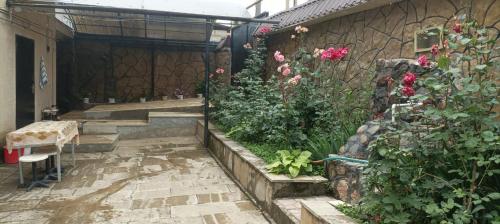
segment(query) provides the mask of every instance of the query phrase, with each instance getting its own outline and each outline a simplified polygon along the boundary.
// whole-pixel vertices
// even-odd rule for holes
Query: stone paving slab
[[[67,154],[63,154],[63,163],[67,170],[61,183],[51,183],[49,188],[36,188],[29,193],[22,188],[17,188],[18,175],[16,166],[0,166],[0,223],[190,223],[213,223],[217,224],[234,223],[269,223],[262,214],[248,199],[222,170],[208,153],[200,145],[195,137],[177,137],[173,138],[158,138],[121,141],[113,152],[83,153],[77,155],[77,167],[71,167],[71,157]],[[30,166],[26,165],[23,170],[26,178],[31,178]]]

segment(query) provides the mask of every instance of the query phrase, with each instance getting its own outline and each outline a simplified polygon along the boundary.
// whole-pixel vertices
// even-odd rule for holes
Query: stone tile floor
[[[70,154],[63,155],[67,170],[61,183],[52,183],[49,188],[37,188],[28,193],[22,188],[17,188],[18,175],[16,166],[0,166],[0,223],[187,223],[191,224],[200,223],[214,224],[233,223],[268,223],[262,214],[248,199],[201,146],[195,137],[172,137],[121,141],[113,152],[103,153],[78,153],[76,167],[70,167]],[[25,164],[25,178],[31,178],[30,165]]]

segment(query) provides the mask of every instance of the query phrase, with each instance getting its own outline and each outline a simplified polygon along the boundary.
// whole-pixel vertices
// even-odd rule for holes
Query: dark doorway
[[[35,57],[34,46],[34,41],[30,39],[19,36],[16,36],[16,130],[33,122],[35,118],[35,111],[34,107],[35,101],[34,93],[35,89],[34,76],[35,67],[34,62]]]

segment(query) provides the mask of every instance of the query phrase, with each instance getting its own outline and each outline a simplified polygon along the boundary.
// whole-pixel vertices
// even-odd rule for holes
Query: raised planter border
[[[265,162],[240,144],[226,137],[225,134],[216,128],[211,124],[209,124],[209,150],[214,156],[226,169],[246,192],[250,194],[257,203],[268,212],[270,213],[272,208],[273,200],[277,198],[294,197],[301,197],[322,195],[326,194],[328,181],[326,178],[319,176],[302,176],[292,179],[285,175],[277,175],[268,173],[265,167]],[[201,142],[204,135],[204,125],[202,121],[199,121],[196,128],[196,136]]]

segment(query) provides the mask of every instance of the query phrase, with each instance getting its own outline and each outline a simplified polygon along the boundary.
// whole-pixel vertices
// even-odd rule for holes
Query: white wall
[[[5,4],[5,0],[0,0],[0,144],[4,144],[6,132],[7,133],[15,129],[16,113],[16,51],[15,38],[17,34],[27,38],[33,39],[35,44],[35,78],[35,121],[41,120],[41,110],[46,107],[56,103],[56,63],[55,18],[49,14],[39,14],[27,11],[13,12],[14,16],[10,16]],[[49,78],[49,82],[42,91],[39,85],[40,61],[43,55]],[[47,52],[47,46],[51,49]]]

